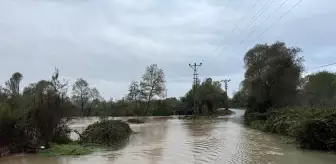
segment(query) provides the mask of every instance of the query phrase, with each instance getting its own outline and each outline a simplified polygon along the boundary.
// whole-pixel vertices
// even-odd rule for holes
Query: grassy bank
[[[43,150],[39,151],[40,156],[41,155],[52,156],[69,155],[87,155],[93,153],[94,149],[90,147],[87,147],[83,145],[77,144],[73,143],[75,144],[64,144],[60,145],[56,144],[52,144],[50,149]]]
[[[324,150],[336,150],[336,109],[307,108],[286,108],[266,113],[250,113],[245,115],[245,122],[253,128],[268,132],[282,134],[288,136],[293,137],[299,147],[307,149]]]

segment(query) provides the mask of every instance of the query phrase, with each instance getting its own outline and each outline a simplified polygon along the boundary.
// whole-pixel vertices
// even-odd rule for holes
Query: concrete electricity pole
[[[198,77],[197,77],[198,75],[197,70],[201,65],[202,67],[202,63],[198,64],[194,63],[192,66],[192,64],[188,64],[190,65],[188,66],[192,68],[194,72],[193,75],[193,79],[194,93],[193,92],[194,98],[194,114],[196,115],[198,113],[196,105],[196,93],[197,83]]]
[[[224,79],[226,80],[221,80],[221,82],[224,82],[225,86],[225,92],[227,92],[228,88],[228,82],[232,81],[229,79]]]
[[[228,88],[228,82],[232,81],[229,79],[224,79],[226,80],[221,80],[221,82],[224,82],[225,86],[225,91],[227,99],[228,97],[228,92],[227,94]],[[228,106],[226,106],[226,110],[228,110]]]

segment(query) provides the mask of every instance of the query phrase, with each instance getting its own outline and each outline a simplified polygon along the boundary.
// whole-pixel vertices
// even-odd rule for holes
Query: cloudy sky
[[[1,57],[0,74],[0,80],[2,84],[10,77],[13,72],[20,72],[25,76],[21,86],[43,79],[48,79],[56,67],[60,69],[61,75],[72,83],[78,78],[84,78],[93,86],[97,87],[105,98],[121,98],[126,94],[129,83],[133,80],[139,80],[147,65],[155,63],[165,71],[168,91],[168,96],[181,96],[191,87],[192,77],[192,70],[188,67],[189,63],[202,62],[203,66],[199,68],[200,78],[211,77],[217,80],[224,79],[231,79],[229,86],[229,94],[237,90],[242,79],[244,71],[242,58],[247,50],[257,43],[271,43],[278,40],[285,41],[287,45],[302,48],[306,66],[310,72],[321,70],[311,68],[331,63],[336,62],[336,2],[332,0],[304,0],[287,14],[286,14],[299,0],[128,0],[0,0],[0,53]],[[336,71],[335,67],[331,66],[322,68]]]

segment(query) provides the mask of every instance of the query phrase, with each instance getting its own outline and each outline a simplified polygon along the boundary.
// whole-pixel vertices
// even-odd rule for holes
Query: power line
[[[235,26],[233,30],[229,33],[228,33],[225,35],[220,43],[221,44],[223,44],[226,38],[227,39],[239,26],[241,22],[242,24],[242,21],[244,21],[252,10],[253,10],[260,0],[256,0],[254,4],[245,14],[242,18],[235,23]],[[219,50],[220,52],[220,47],[217,47],[214,52],[214,54],[218,54],[217,53]],[[216,56],[218,55],[214,55]],[[209,63],[211,63],[210,61]]]
[[[291,7],[293,8],[291,8],[285,13],[277,20],[267,28],[264,32],[259,35],[260,38],[265,32],[266,32],[274,25],[287,15],[288,13],[301,3],[304,0],[299,0],[296,4]],[[242,42],[238,45],[241,45],[244,41],[248,39],[249,36],[251,36],[251,33],[255,32],[257,30],[252,31],[243,41],[240,41]],[[275,10],[279,10],[288,0],[286,0]],[[233,51],[234,53],[237,49],[237,46],[231,50]]]
[[[263,24],[274,14],[280,9],[284,6],[283,5],[289,0],[284,0],[282,4],[273,12],[274,13],[270,15],[260,24],[252,31],[242,40],[240,44],[241,44],[249,37],[258,29],[256,28]]]
[[[237,38],[241,33],[243,33],[247,30],[248,30],[251,25],[266,11],[275,0],[268,0],[266,4],[260,9],[252,19],[253,19],[241,32],[236,35]]]
[[[253,19],[245,28],[245,29],[238,33],[236,36],[237,37],[242,33],[246,31],[262,14],[276,1],[274,0],[268,0],[266,4],[256,13],[252,19]],[[259,3],[259,0],[257,0],[253,6],[252,7],[253,9],[256,5],[258,1]],[[215,52],[215,57],[218,56],[219,52],[218,54],[216,50]],[[239,45],[243,43],[245,39],[239,44]],[[213,61],[210,61],[207,65],[208,65]],[[234,48],[231,50],[233,51],[236,49]],[[248,13],[252,10],[251,8],[249,12],[248,10]],[[280,8],[284,5],[282,4]],[[268,17],[265,21],[269,19]],[[221,42],[224,43],[224,40]],[[279,9],[278,7],[277,11]],[[256,31],[256,30],[257,29],[253,30]],[[233,31],[235,31],[234,29]],[[231,34],[230,32],[229,34]]]
[[[299,5],[303,0],[299,0],[297,3],[284,14],[276,21],[272,24],[265,30],[261,33],[259,37],[263,35],[265,33],[278,22],[285,16],[293,9]]]
[[[310,69],[308,70],[312,70],[325,67],[329,66],[336,65],[336,62],[334,63],[329,64],[316,67]]]

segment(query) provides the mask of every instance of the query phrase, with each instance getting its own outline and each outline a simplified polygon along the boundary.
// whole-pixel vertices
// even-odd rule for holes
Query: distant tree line
[[[176,109],[180,109],[187,110],[193,108],[193,89],[187,92],[185,96],[180,98],[166,98],[165,78],[164,71],[154,64],[147,67],[142,77],[139,81],[132,81],[129,87],[128,94],[120,100],[105,100],[100,94],[97,88],[91,87],[87,81],[81,78],[77,79],[73,85],[69,85],[67,81],[59,79],[59,71],[57,68],[49,80],[41,80],[24,87],[22,91],[20,88],[20,83],[24,77],[21,73],[17,72],[13,74],[8,81],[6,81],[4,87],[0,86],[0,154],[8,154],[23,151],[30,148],[34,148],[38,145],[43,145],[49,148],[51,142],[62,143],[68,142],[70,129],[67,127],[67,123],[72,117],[93,116],[107,117],[110,116],[164,116],[173,115]],[[197,84],[196,98],[198,103],[200,113],[210,113],[219,107],[226,106],[227,102],[226,94],[221,88],[220,82],[209,79]],[[70,90],[72,94],[69,97]]]

